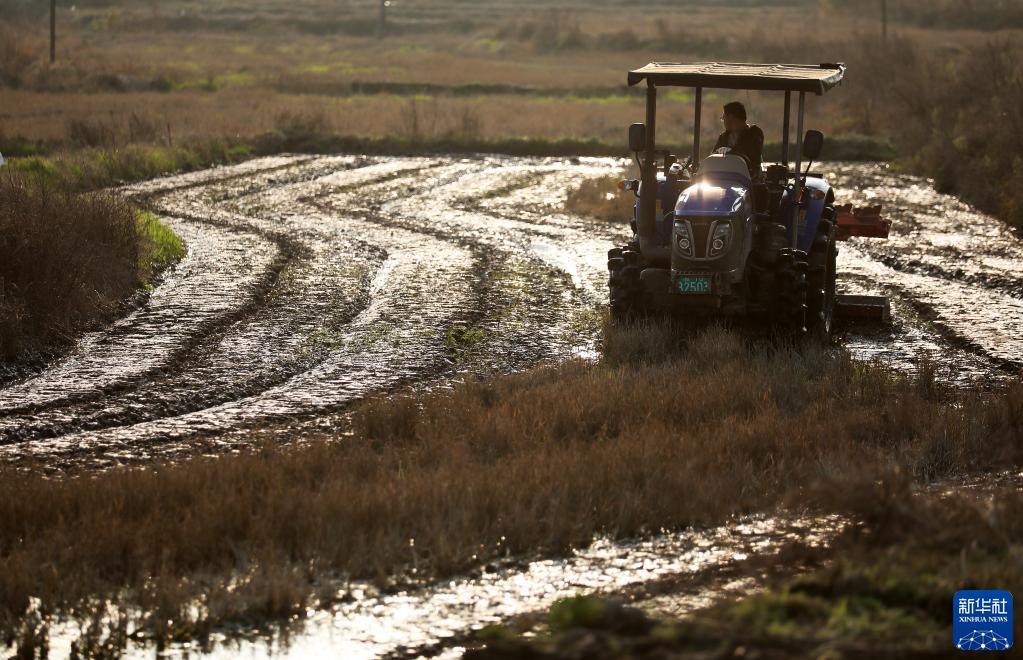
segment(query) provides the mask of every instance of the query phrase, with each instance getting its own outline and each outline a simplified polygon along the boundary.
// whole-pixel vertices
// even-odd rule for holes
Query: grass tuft
[[[143,246],[140,252],[139,271],[143,278],[148,281],[168,267],[179,261],[185,256],[186,250],[183,242],[172,230],[162,223],[153,213],[146,211],[137,211],[138,233]]]
[[[624,177],[624,173],[617,176],[613,175],[587,180],[568,192],[564,206],[567,211],[580,216],[612,223],[627,223],[633,219],[635,199],[633,192],[619,191],[618,183]]]

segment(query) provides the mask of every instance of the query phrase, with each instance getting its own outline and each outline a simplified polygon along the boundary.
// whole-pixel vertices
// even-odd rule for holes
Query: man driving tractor
[[[764,320],[782,335],[828,337],[839,301],[837,290],[837,241],[854,236],[887,237],[890,226],[877,207],[859,212],[848,205],[836,205],[836,193],[823,174],[812,171],[812,163],[819,161],[825,136],[817,130],[804,131],[806,96],[821,96],[841,84],[846,68],[841,64],[686,63],[654,62],[628,72],[628,85],[646,84],[645,122],[629,126],[628,145],[640,168],[641,180],[622,181],[621,187],[635,194],[631,241],[608,251],[610,313],[615,323],[626,323],[653,313],[667,313],[684,320],[733,316]],[[706,156],[701,148],[701,119],[705,89],[749,90],[761,92],[782,92],[780,159],[761,173],[764,132],[748,123],[744,106],[736,102],[725,105],[722,119],[726,130],[716,144],[716,153]],[[693,131],[690,155],[683,166],[669,150],[659,149],[656,135],[659,88],[693,88]],[[855,313],[877,309],[879,321],[887,316],[887,300],[874,297]],[[791,150],[793,119],[796,127],[796,151]],[[795,94],[796,112],[791,111]]]
[[[713,151],[723,148],[729,148],[731,153],[743,156],[747,161],[751,176],[756,177],[761,171],[764,136],[763,132],[757,125],[748,125],[746,109],[743,104],[736,100],[725,105],[722,119],[725,130],[719,137]]]

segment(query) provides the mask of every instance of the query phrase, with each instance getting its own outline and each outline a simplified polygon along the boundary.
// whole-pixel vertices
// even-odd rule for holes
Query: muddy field
[[[393,158],[283,156],[147,182],[122,193],[154,209],[188,243],[188,254],[143,304],[109,328],[86,337],[62,360],[0,389],[0,461],[43,469],[100,468],[190,454],[224,452],[268,434],[295,439],[305,432],[344,426],[346,408],[368,394],[405,386],[440,387],[470,373],[506,372],[572,356],[596,357],[600,338],[600,311],[606,303],[606,249],[625,238],[627,227],[568,215],[561,209],[567,190],[583,179],[618,171],[622,163],[609,159]],[[846,328],[840,341],[860,360],[881,360],[901,370],[934,369],[940,379],[989,387],[1019,372],[1023,340],[1023,247],[998,222],[938,193],[925,180],[891,173],[884,165],[834,164],[826,167],[842,201],[885,204],[895,226],[889,242],[859,240],[842,245],[840,287],[847,292],[885,292],[892,296],[894,323],[887,328]],[[581,589],[618,591],[697,571],[720,593],[746,588],[726,570],[751,555],[772,553],[792,534],[826,540],[836,522],[758,519],[722,528],[660,537],[626,546],[600,542],[568,559],[523,564],[416,592],[381,595],[368,586],[336,611],[317,613],[288,649],[295,658],[342,643],[354,658],[429,646],[471,627],[534,611]],[[663,602],[650,597],[648,608],[678,614],[700,605],[707,590],[698,585]],[[242,645],[255,657],[274,651],[274,642]]]
[[[584,178],[615,172],[621,164],[612,160],[569,161],[504,158],[386,158],[282,156],[149,182],[125,189],[124,194],[155,209],[187,243],[189,252],[144,305],[103,331],[86,336],[74,351],[41,372],[0,389],[0,459],[49,467],[106,466],[195,451],[219,451],[245,441],[248,429],[272,427],[287,433],[342,424],[345,406],[369,393],[410,384],[436,386],[467,372],[509,371],[573,355],[594,356],[599,339],[599,311],[606,302],[606,249],[624,238],[628,228],[565,215],[561,207],[567,189]],[[847,329],[841,342],[856,356],[910,370],[929,363],[941,379],[990,385],[1019,371],[1023,324],[1023,246],[996,221],[933,191],[926,180],[889,173],[882,165],[836,164],[828,167],[841,199],[861,204],[882,201],[895,223],[892,240],[844,243],[840,257],[841,289],[847,292],[886,292],[892,296],[894,321],[891,328]]]

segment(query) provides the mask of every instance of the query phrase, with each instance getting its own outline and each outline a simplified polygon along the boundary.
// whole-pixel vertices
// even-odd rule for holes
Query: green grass
[[[574,628],[589,628],[599,623],[603,618],[608,608],[606,601],[592,595],[581,595],[558,600],[550,609],[546,620],[551,630],[557,632],[568,630]]]
[[[877,642],[883,640],[924,643],[938,636],[941,631],[939,624],[915,608],[885,600],[874,595],[838,594],[831,596],[809,594],[798,590],[798,585],[753,596],[726,610],[724,614],[726,618],[731,618],[744,629],[765,636],[783,636],[855,641],[866,639]],[[882,586],[866,582],[872,589]]]
[[[465,358],[466,354],[478,347],[488,338],[487,332],[482,328],[472,327],[456,324],[447,329],[444,339],[445,347],[455,360],[460,362]]]
[[[250,145],[212,141],[187,147],[172,147],[135,145],[116,149],[89,149],[73,152],[10,158],[8,165],[10,170],[38,183],[75,192],[84,192],[139,181],[174,172],[198,169],[216,164],[236,162],[254,153]]]
[[[179,261],[186,255],[186,248],[183,242],[170,228],[165,225],[151,212],[139,210],[137,214],[137,227],[140,239],[141,247],[139,258],[139,272],[148,285],[151,286],[151,280],[168,267]]]

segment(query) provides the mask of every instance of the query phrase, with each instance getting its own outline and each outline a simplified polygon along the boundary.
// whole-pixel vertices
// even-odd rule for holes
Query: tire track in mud
[[[156,368],[136,369],[150,379],[122,378],[120,387],[89,393],[84,385],[47,406],[37,403],[33,414],[0,416],[0,436],[8,441],[29,440],[3,448],[7,457],[59,462],[85,457],[95,465],[143,459],[156,451],[174,451],[167,441],[208,432],[222,432],[285,418],[303,418],[337,409],[372,391],[460,369],[453,353],[451,330],[461,328],[482,334],[476,353],[501,358],[488,361],[488,368],[523,368],[540,359],[566,354],[572,324],[583,303],[571,303],[573,284],[530,251],[528,241],[511,239],[490,225],[490,218],[477,213],[440,232],[434,226],[446,210],[436,202],[421,205],[423,198],[451,199],[473,179],[504,165],[484,159],[416,159],[372,160],[344,157],[269,161],[266,168],[248,166],[243,174],[224,167],[221,176],[191,175],[132,191],[162,215],[188,216],[193,224],[225,230],[243,228],[271,241],[285,236],[295,244],[271,293],[217,334],[196,333],[192,345]],[[566,309],[558,331],[550,331],[551,309]],[[208,282],[207,295],[220,298],[215,282]],[[86,384],[95,375],[87,371],[79,379]],[[431,211],[425,223],[420,207]],[[193,326],[181,322],[183,334]]]
[[[255,290],[262,288],[281,252],[278,245],[257,235],[208,225],[200,227],[181,218],[166,218],[167,222],[190,246],[187,257],[154,293],[146,305],[105,331],[88,335],[71,354],[38,376],[0,391],[0,416],[50,405],[62,404],[77,397],[97,397],[118,384],[135,381],[158,369],[173,359],[174,352],[192,337],[209,331],[210,326],[226,315],[245,306]],[[221,294],[215,297],[208,295],[214,285]]]
[[[189,193],[177,198],[172,196],[163,200],[161,209],[199,213],[207,207],[207,221],[216,223],[244,217],[246,222],[259,224],[265,234],[285,230],[305,244],[306,257],[289,264],[287,274],[267,305],[209,346],[196,357],[202,360],[200,368],[186,364],[184,377],[176,375],[163,384],[178,389],[185,411],[201,408],[203,403],[219,404],[231,399],[230,394],[246,395],[280,382],[283,377],[252,378],[251,374],[282,373],[285,378],[316,363],[314,354],[323,352],[323,346],[317,346],[317,333],[331,327],[325,322],[348,302],[359,308],[365,308],[369,278],[384,259],[366,244],[360,252],[371,253],[376,263],[354,263],[352,257],[361,257],[358,250],[351,254],[343,254],[352,242],[347,236],[309,236],[309,229],[300,222],[280,222],[252,216],[237,216],[213,205],[223,206],[229,197],[216,181],[195,194]],[[257,191],[270,195],[275,189],[268,182],[282,180],[276,168],[273,172],[250,177],[265,180],[254,183],[249,179],[239,198]],[[104,401],[98,411],[112,423],[124,424],[123,409]],[[152,400],[148,395],[156,394],[151,383],[130,395],[133,400]],[[146,412],[157,417],[167,408],[165,399],[162,406],[148,405]],[[329,172],[337,177],[339,168],[351,164],[349,159],[334,163]],[[238,381],[246,377],[257,387],[237,389]],[[360,287],[346,287],[353,279]],[[50,435],[56,435],[60,429],[50,428]]]
[[[166,277],[147,305],[105,330],[88,335],[72,353],[38,376],[0,392],[0,417],[16,412],[42,409],[76,400],[101,398],[113,391],[180,362],[194,338],[217,333],[217,325],[228,325],[252,307],[258,306],[262,297],[273,288],[284,265],[297,249],[288,236],[263,232],[241,219],[233,222],[159,209],[165,221],[184,238],[190,250],[184,260]],[[156,193],[172,193],[216,181],[227,181],[293,167],[307,159],[276,157],[232,167],[217,168],[139,184],[125,189],[126,196],[142,201]],[[112,354],[95,350],[96,345],[107,347]],[[210,296],[211,290],[225,293],[221,296]]]
[[[841,200],[861,205],[883,203],[885,215],[894,220],[890,240],[855,239],[844,246],[839,267],[852,291],[886,292],[892,299],[896,330],[884,345],[869,337],[847,337],[847,344],[856,356],[876,356],[904,370],[913,371],[923,359],[941,366],[941,376],[950,381],[989,384],[1019,375],[1023,369],[1023,245],[1002,222],[985,215],[953,197],[936,192],[931,181],[917,177],[893,174],[882,164],[841,164],[831,167],[829,176]]]
[[[126,188],[123,194],[147,204],[185,238],[190,251],[142,307],[104,331],[88,335],[72,353],[38,375],[0,391],[0,460],[100,466],[190,452],[190,439],[211,434],[243,442],[247,430],[271,423],[296,431],[344,410],[355,399],[400,385],[449,378],[466,371],[517,370],[544,360],[595,354],[598,337],[597,311],[606,301],[605,250],[623,239],[627,228],[571,216],[559,210],[567,190],[582,179],[614,172],[619,163],[608,159],[519,159],[494,156],[395,158],[281,156],[162,179]],[[893,295],[897,321],[887,337],[846,334],[846,345],[860,359],[878,358],[910,371],[924,355],[955,363],[954,380],[991,378],[1019,364],[1023,307],[1016,292],[1023,290],[1023,247],[995,221],[929,189],[927,181],[892,175],[877,166],[837,164],[831,169],[842,200],[862,204],[882,199],[896,223],[890,242],[852,241],[841,255],[842,287],[848,291],[887,291]]]

